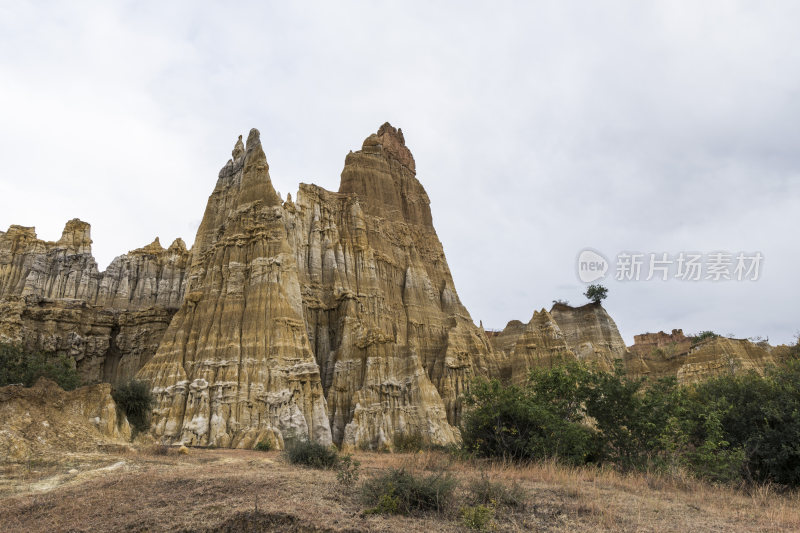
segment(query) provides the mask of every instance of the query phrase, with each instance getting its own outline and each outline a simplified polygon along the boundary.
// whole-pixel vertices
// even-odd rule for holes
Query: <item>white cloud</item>
[[[762,250],[765,256],[764,278],[753,284],[610,284],[609,308],[628,342],[640,331],[681,327],[689,331],[711,329],[786,342],[800,325],[795,303],[800,294],[794,274],[800,255],[791,238],[800,221],[800,99],[800,40],[795,27],[800,8],[789,2],[532,3],[528,4],[436,3],[236,3],[49,3],[0,4],[0,187],[0,225],[36,225],[41,238],[56,239],[66,220],[77,216],[92,223],[95,254],[101,264],[158,236],[166,243],[179,235],[191,243],[208,195],[237,135],[259,127],[276,187],[284,196],[304,180],[336,190],[344,156],[385,120],[403,128],[432,203],[434,218],[461,296],[476,320],[497,328],[512,318],[525,319],[556,297],[582,302],[573,264],[576,254],[587,245],[611,255],[625,249],[674,252],[686,249]]]

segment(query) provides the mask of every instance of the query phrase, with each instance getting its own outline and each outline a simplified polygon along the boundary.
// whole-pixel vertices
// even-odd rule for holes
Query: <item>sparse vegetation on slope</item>
[[[324,531],[353,532],[380,531],[410,533],[456,533],[485,530],[512,533],[531,531],[764,531],[787,532],[800,530],[800,500],[795,492],[780,492],[768,484],[742,490],[651,472],[621,472],[593,467],[569,467],[550,461],[524,464],[481,459],[453,462],[448,473],[459,482],[445,511],[414,512],[411,516],[399,514],[368,514],[361,492],[341,491],[334,471],[304,469],[277,459],[277,453],[224,449],[193,449],[191,454],[107,453],[55,456],[30,468],[25,464],[5,466],[0,495],[4,529],[11,531],[184,531],[188,532],[235,531],[249,528],[270,531]],[[429,467],[450,462],[440,451],[409,454],[360,453],[355,456],[372,475],[401,468],[421,479],[431,474]],[[475,503],[469,483],[483,475],[492,483],[521,486],[528,496],[524,508]],[[71,468],[80,473],[64,475]]]

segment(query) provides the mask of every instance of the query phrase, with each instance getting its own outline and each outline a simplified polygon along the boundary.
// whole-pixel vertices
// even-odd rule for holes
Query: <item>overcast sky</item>
[[[78,217],[92,224],[93,250],[102,270],[115,256],[160,238],[165,247],[178,236],[192,243],[208,197],[238,135],[259,127],[274,184],[284,197],[306,181],[337,191],[345,155],[386,120],[401,128],[416,159],[418,176],[431,198],[434,221],[460,295],[475,321],[499,330],[511,319],[526,320],[555,299],[584,304],[575,258],[588,246],[609,258],[607,307],[629,345],[636,333],[683,328],[686,333],[709,329],[739,337],[768,336],[772,344],[789,342],[800,328],[800,36],[798,2],[401,2],[237,3],[235,8],[220,2],[0,2],[0,229],[13,224],[36,226],[40,238],[56,240],[67,219]],[[762,253],[758,281],[616,281],[613,261],[620,252]]]

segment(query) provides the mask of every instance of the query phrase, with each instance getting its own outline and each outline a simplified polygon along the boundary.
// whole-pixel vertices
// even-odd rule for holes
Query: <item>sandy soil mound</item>
[[[131,430],[126,418],[118,413],[111,395],[111,386],[107,384],[90,385],[71,391],[65,391],[52,381],[42,378],[32,387],[26,388],[20,385],[12,385],[0,388],[0,463],[17,463],[61,452],[86,452],[109,446],[123,446],[130,440]]]

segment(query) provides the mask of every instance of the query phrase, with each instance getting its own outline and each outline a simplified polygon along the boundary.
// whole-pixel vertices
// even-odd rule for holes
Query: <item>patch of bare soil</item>
[[[411,516],[365,514],[359,486],[342,487],[333,471],[319,471],[287,464],[280,453],[234,450],[190,449],[188,454],[145,446],[135,451],[113,451],[62,455],[42,464],[7,464],[0,467],[0,530],[7,532],[65,531],[74,532],[134,531],[232,532],[237,531],[270,532],[454,532],[467,530],[459,509],[468,504],[467,486],[484,474],[493,481],[523,486],[527,495],[526,506],[517,510],[498,508],[487,528],[496,531],[800,531],[800,498],[795,494],[779,494],[767,486],[750,492],[715,487],[688,480],[675,480],[643,475],[626,475],[595,469],[571,469],[548,463],[520,467],[508,464],[458,462],[441,453],[393,454],[359,453],[362,480],[391,467],[402,467],[423,474],[446,469],[461,481],[452,508],[443,513]]]

